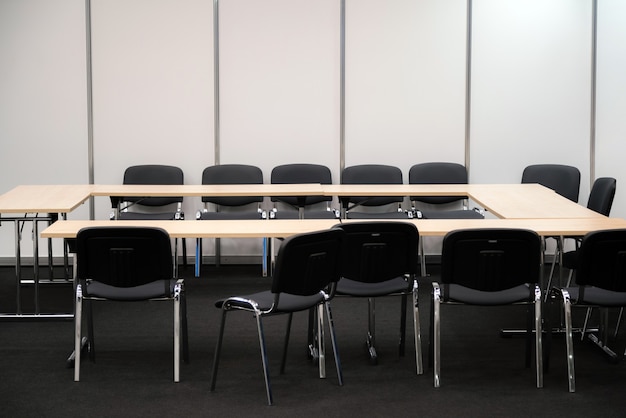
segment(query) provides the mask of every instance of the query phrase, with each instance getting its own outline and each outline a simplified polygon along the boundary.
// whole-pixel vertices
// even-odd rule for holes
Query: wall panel
[[[84,2],[80,0],[35,0],[31,1],[5,0],[0,3],[0,136],[2,144],[0,155],[0,194],[20,184],[65,184],[84,183],[88,182],[87,149],[86,84]],[[11,223],[3,223],[0,229],[0,255],[7,256],[14,254],[14,230]],[[24,231],[23,256],[32,255],[30,240],[30,225],[26,225]],[[85,217],[88,212],[81,207],[72,217]]]
[[[626,194],[623,190],[626,185],[626,168],[624,161],[626,138],[626,120],[623,113],[626,108],[626,28],[623,21],[626,16],[626,3],[619,0],[600,0],[598,4],[597,73],[596,138],[595,162],[596,166],[595,173],[596,177],[608,176],[618,178],[617,190],[611,215],[618,217],[626,217]]]
[[[345,132],[346,166],[365,163],[380,163],[399,166],[408,177],[408,168],[415,163],[429,161],[449,161],[464,162],[464,144],[466,12],[466,2],[462,0],[437,0],[419,1],[397,0],[382,2],[370,0],[348,1],[346,5],[346,125]]]
[[[200,182],[202,168],[213,163],[213,68],[212,3],[200,0],[160,0],[92,0],[92,39],[95,177],[95,183],[121,183],[124,169],[128,166],[138,164],[167,164],[179,166],[185,171],[185,182],[192,184]],[[108,217],[110,206],[108,199],[96,199],[96,217],[100,219]],[[193,217],[200,204],[199,199],[186,198],[184,204],[186,215]]]
[[[482,0],[473,2],[471,136],[471,181],[481,183],[496,183],[519,182],[525,165],[540,163],[557,163],[577,166],[582,174],[580,198],[585,201],[588,194],[591,84],[591,43],[592,13],[591,2],[586,0],[531,0],[522,2],[511,0]]]

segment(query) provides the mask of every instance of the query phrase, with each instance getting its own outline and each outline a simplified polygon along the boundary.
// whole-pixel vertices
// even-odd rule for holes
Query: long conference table
[[[451,230],[469,228],[524,228],[533,230],[543,236],[581,236],[593,230],[626,228],[626,220],[606,217],[577,204],[538,184],[409,185],[383,185],[256,184],[252,185],[31,185],[19,186],[0,196],[0,222],[6,220],[16,222],[16,265],[18,312],[13,316],[25,316],[19,309],[19,289],[21,282],[19,271],[20,255],[19,225],[24,222],[46,220],[50,225],[38,235],[42,238],[74,239],[81,228],[95,226],[135,225],[161,227],[173,238],[282,238],[296,234],[329,228],[340,222],[351,222],[347,220],[317,220],[309,219],[287,220],[216,220],[200,222],[192,220],[155,221],[67,220],[67,215],[92,197],[227,196],[293,196],[300,197],[321,195],[341,197],[352,196],[460,196],[469,198],[494,216],[493,218],[468,220],[446,219],[406,219],[416,225],[421,236],[442,236]],[[35,299],[38,308],[38,280],[35,268]],[[38,255],[38,249],[34,238],[33,253]],[[37,309],[32,316],[42,315]],[[39,232],[34,226],[34,237]]]

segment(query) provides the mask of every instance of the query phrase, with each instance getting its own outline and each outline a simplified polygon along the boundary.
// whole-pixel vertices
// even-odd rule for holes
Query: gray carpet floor
[[[327,350],[327,379],[318,379],[316,365],[307,357],[307,314],[294,316],[286,373],[279,375],[285,317],[271,317],[265,322],[275,406],[267,406],[255,322],[251,315],[238,312],[229,315],[215,393],[208,390],[220,315],[213,302],[220,297],[268,289],[270,279],[261,277],[259,266],[204,266],[202,278],[194,278],[191,266],[184,273],[187,289],[191,363],[181,365],[181,383],[172,382],[172,307],[163,302],[119,303],[100,303],[94,306],[97,350],[95,364],[83,358],[80,382],[73,382],[73,370],[65,365],[73,344],[73,323],[69,321],[3,321],[0,325],[0,415],[9,417],[232,416],[416,416],[437,417],[460,416],[593,416],[616,417],[626,415],[626,363],[611,364],[589,341],[575,341],[577,393],[568,393],[564,337],[555,335],[550,346],[550,366],[543,389],[535,388],[534,370],[524,365],[525,342],[522,337],[502,338],[500,329],[525,327],[525,307],[482,308],[462,306],[444,306],[442,313],[442,363],[441,388],[434,389],[431,367],[421,376],[416,375],[409,315],[407,356],[398,357],[399,298],[381,298],[376,303],[378,365],[370,364],[365,347],[367,301],[348,298],[335,298],[332,305],[345,382],[344,386],[338,386],[331,349]],[[425,363],[427,367],[430,282],[437,279],[437,266],[428,266],[432,276],[420,280],[420,312]],[[42,310],[71,310],[71,285],[55,285],[42,288]],[[15,280],[12,268],[0,268],[0,308],[4,313],[15,308]],[[23,288],[24,310],[30,307],[32,288]],[[624,337],[611,343],[624,352]],[[551,315],[558,324],[558,304]]]

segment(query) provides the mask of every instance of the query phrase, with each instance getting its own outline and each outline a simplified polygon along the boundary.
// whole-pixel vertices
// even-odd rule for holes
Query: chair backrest
[[[519,229],[467,229],[448,232],[443,241],[441,267],[441,282],[445,284],[458,284],[478,291],[497,291],[509,289],[522,284],[539,282],[541,259],[541,239],[534,231]]]
[[[280,165],[273,168],[271,174],[271,184],[304,184],[309,183],[332,184],[332,177],[330,169],[326,166],[316,164],[299,163],[295,164],[290,164]],[[294,196],[274,196],[270,198],[272,202],[280,201],[293,206],[297,206],[299,202],[299,198]],[[332,200],[332,196],[306,196],[303,204],[308,205],[330,201]]]
[[[160,228],[138,227],[88,227],[80,230],[77,235],[76,244],[77,268],[77,276],[80,281],[92,280],[116,287],[126,288],[138,286],[160,280],[170,281],[173,277],[173,261],[170,237],[166,231]],[[88,292],[89,285],[83,290]]]
[[[180,185],[184,184],[184,175],[182,170],[178,167],[166,165],[135,165],[127,168],[124,173],[123,184],[143,184],[166,185]],[[158,207],[175,203],[179,203],[183,201],[183,196],[177,197],[124,197],[123,201],[134,202],[146,206]]]
[[[418,274],[419,253],[418,249],[419,239],[418,230],[414,224],[407,222],[351,222],[338,225],[334,228],[342,229],[346,233],[342,266],[342,277],[352,280],[365,283],[374,283],[383,282],[404,275],[414,275]]]
[[[578,202],[580,185],[580,171],[575,167],[566,165],[552,164],[540,164],[527,166],[524,170],[522,176],[522,183],[538,183],[552,189],[559,194],[575,202]]]
[[[202,184],[206,185],[215,184],[213,185],[228,184],[263,184],[263,174],[261,169],[255,166],[239,164],[224,164],[207,167],[203,170],[202,177]],[[216,196],[202,196],[202,202],[215,204],[223,206],[241,206],[253,203],[259,203],[263,201],[263,196],[222,197]]]
[[[272,293],[277,294],[285,293],[294,295],[305,296],[317,294],[321,291],[330,287],[332,292],[335,284],[340,279],[340,265],[342,254],[344,232],[336,229],[320,231],[291,236],[284,240],[280,247],[276,260],[274,275],[271,289]]]
[[[347,167],[342,170],[341,179],[341,184],[403,184],[402,172],[398,167],[386,165],[372,164],[364,164]],[[355,205],[370,206],[380,206],[403,201],[403,197],[399,196],[381,197],[367,197],[352,196],[341,199]]]
[[[409,169],[409,184],[468,184],[468,175],[465,166],[457,163],[447,162],[428,162],[414,165]],[[461,196],[411,196],[411,200],[418,201],[430,204],[442,204],[454,202],[466,198]]]
[[[612,206],[616,190],[616,179],[609,177],[603,177],[595,180],[590,193],[587,205],[588,208],[606,216],[609,216]]]
[[[588,233],[582,240],[578,253],[578,266],[576,272],[576,283],[580,286],[593,286],[612,291],[626,292],[626,229],[596,231]],[[580,294],[579,300],[584,300],[584,295]]]

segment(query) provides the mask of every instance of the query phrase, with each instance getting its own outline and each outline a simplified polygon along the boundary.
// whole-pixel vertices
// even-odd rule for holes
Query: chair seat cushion
[[[505,305],[520,302],[525,302],[534,300],[534,289],[527,285],[521,285],[508,289],[500,291],[481,291],[455,284],[449,284],[447,287],[447,294],[444,296],[446,301],[459,302],[466,304],[489,306]]]
[[[356,212],[348,211],[346,217],[349,219],[403,219],[405,220],[409,218],[408,214],[404,212],[399,212],[395,211],[391,212]]]
[[[306,219],[338,219],[337,213],[335,211],[321,210],[305,210],[302,216]],[[271,214],[271,219],[299,219],[300,215],[298,210],[279,210]]]
[[[231,308],[236,308],[249,310],[253,310],[252,305],[246,301],[251,301],[257,304],[259,310],[266,311],[270,309],[275,299],[275,294],[269,291],[265,291],[249,295],[240,296],[218,300],[214,305],[218,308],[222,308],[225,303]],[[281,292],[278,306],[274,311],[275,313],[296,312],[308,309],[315,306],[324,300],[324,295],[320,292],[313,295],[307,296],[294,295]]]
[[[127,212],[120,212],[118,219],[123,220],[175,220],[176,212],[154,213]]]
[[[84,289],[85,295],[89,297],[103,298],[112,300],[125,301],[133,301],[146,300],[156,298],[172,297],[176,280],[158,280],[153,282],[138,286],[132,287],[119,287],[113,286],[96,281],[88,281]]]
[[[592,286],[585,286],[584,291],[583,300],[579,300],[580,294],[580,287],[572,287],[566,288],[570,296],[571,302],[579,304],[585,304],[598,305],[612,307],[626,306],[626,292],[620,292],[612,291]]]
[[[262,218],[262,214],[256,212],[252,212],[239,211],[235,212],[201,212],[197,218],[197,219],[202,220],[239,220],[246,219],[253,220]]]
[[[340,279],[337,285],[336,293],[340,295],[347,295],[359,297],[373,297],[382,296],[409,291],[411,289],[412,283],[407,282],[403,277],[398,277],[393,279],[381,282],[373,283],[365,283],[345,278]]]
[[[420,210],[421,217],[425,219],[484,219],[484,215],[474,210],[442,210],[438,211],[434,210],[425,210],[427,211]]]

